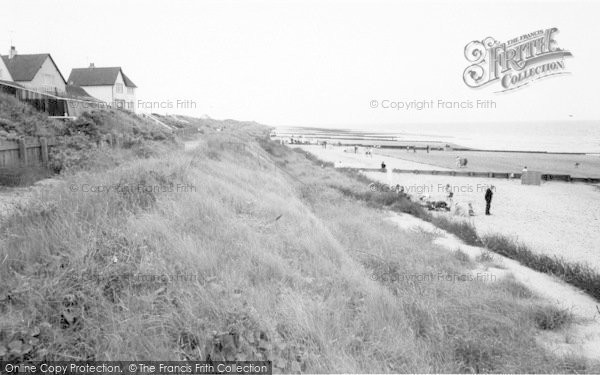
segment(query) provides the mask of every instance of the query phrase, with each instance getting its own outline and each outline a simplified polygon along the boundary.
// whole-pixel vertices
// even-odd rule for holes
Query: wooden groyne
[[[520,179],[523,173],[495,172],[456,171],[452,170],[447,171],[441,170],[392,169],[392,173],[406,173],[432,175],[468,177],[493,178],[510,179]],[[600,177],[575,177],[565,174],[542,174],[541,177],[543,181],[559,181],[566,182],[595,183],[600,183]],[[387,173],[387,169],[375,168],[359,168],[362,171]]]

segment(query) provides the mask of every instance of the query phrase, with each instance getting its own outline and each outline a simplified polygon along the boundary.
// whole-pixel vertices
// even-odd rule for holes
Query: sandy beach
[[[316,155],[322,160],[329,162],[333,162],[337,167],[354,168],[380,168],[383,160],[388,168],[403,169],[438,170],[449,170],[449,169],[424,163],[417,162],[377,155],[374,149],[372,157],[366,157],[364,154],[365,147],[361,147],[358,153],[355,154],[352,147],[336,147],[328,146],[326,150],[322,146],[306,145],[297,145],[297,147]]]
[[[517,180],[496,179],[371,172],[366,172],[367,176],[382,183],[403,185],[407,192],[415,197],[421,194],[429,194],[432,199],[445,197],[444,188],[446,184],[451,184],[454,194],[454,202],[462,206],[472,203],[476,216],[465,218],[472,221],[480,234],[491,233],[504,234],[522,242],[536,252],[563,257],[572,261],[587,263],[600,271],[600,252],[597,245],[600,240],[600,187],[594,185],[575,183],[551,182],[544,183],[540,186],[524,186]],[[342,166],[361,168],[377,168],[381,162],[381,157],[366,158],[363,154],[346,153],[340,148],[324,149],[318,146],[303,146],[302,148],[313,153],[321,159],[331,162],[342,161]],[[390,168],[418,169],[442,169],[420,163],[388,157],[384,160]],[[495,185],[495,192],[492,203],[492,216],[484,216],[485,208],[484,193],[488,185]]]
[[[501,152],[466,151],[432,151],[428,153],[421,150],[415,153],[397,149],[375,149],[374,153],[383,158],[391,157],[455,170],[485,172],[497,172],[520,173],[523,167],[527,166],[529,170],[543,173],[566,174],[576,177],[600,177],[600,155],[559,154],[545,153]],[[468,168],[456,168],[456,156],[468,158]]]

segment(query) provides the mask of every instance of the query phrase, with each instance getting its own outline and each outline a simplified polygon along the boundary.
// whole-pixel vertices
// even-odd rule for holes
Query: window
[[[132,95],[134,94],[134,88],[132,87],[127,87],[127,94]]]
[[[0,79],[3,79],[3,72],[1,68],[0,71]]]
[[[123,93],[123,85],[124,84],[119,83],[115,84],[116,93]]]

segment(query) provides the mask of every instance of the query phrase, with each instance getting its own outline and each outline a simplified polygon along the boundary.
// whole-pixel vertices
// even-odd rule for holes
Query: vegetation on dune
[[[589,266],[584,264],[576,263],[568,261],[560,257],[534,253],[528,247],[513,240],[505,236],[497,235],[486,235],[481,240],[487,248],[494,252],[518,261],[522,264],[534,270],[555,276],[572,285],[584,291],[600,302],[600,274]]]
[[[98,148],[98,143],[102,141],[105,136],[111,134],[123,138],[122,148],[131,149],[137,156],[149,156],[154,148],[161,148],[160,144],[175,144],[174,136],[166,130],[157,125],[142,119],[134,114],[121,110],[107,109],[86,112],[75,120],[66,122],[62,130],[57,136],[58,144],[52,148],[50,155],[50,167],[57,173],[67,170],[78,170],[89,168],[90,163],[97,163],[98,159],[108,160],[114,154],[114,150]],[[113,164],[120,156],[113,158]]]
[[[597,365],[575,357],[556,358],[538,346],[534,337],[539,330],[566,324],[557,314],[536,318],[530,307],[544,305],[515,282],[448,281],[449,277],[474,273],[470,265],[432,244],[427,234],[400,232],[368,197],[359,201],[350,195],[364,185],[352,177],[332,168],[317,166],[301,154],[261,138],[268,130],[248,123],[227,123],[220,131],[204,126],[199,149],[189,152],[163,150],[160,154],[131,160],[101,172],[93,169],[66,176],[66,184],[52,188],[0,224],[0,320],[0,360],[140,360],[157,358],[175,360],[270,359],[278,372],[597,372]],[[113,187],[100,192],[84,191],[83,186]]]
[[[76,119],[60,121],[49,119],[47,115],[37,111],[31,106],[19,101],[11,95],[0,93],[0,140],[13,140],[41,137],[53,138],[55,145],[50,148],[48,169],[40,167],[14,168],[0,168],[0,185],[11,186],[25,186],[56,173],[72,172],[96,166],[115,167],[128,153],[135,157],[147,157],[159,153],[162,148],[175,146],[176,142],[172,133],[151,121],[124,110],[110,109],[99,109],[84,113]],[[126,150],[103,149],[97,146],[108,134],[123,138],[122,147]]]
[[[61,130],[61,123],[50,119],[45,114],[41,113],[31,106],[20,101],[12,95],[0,92],[0,140],[15,140],[25,136],[42,136],[47,137],[56,135]]]

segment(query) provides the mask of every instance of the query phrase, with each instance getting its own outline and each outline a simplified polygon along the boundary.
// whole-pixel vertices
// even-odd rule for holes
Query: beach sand
[[[293,145],[296,147],[312,153],[324,161],[336,163],[341,162],[340,166],[347,168],[380,168],[382,161],[385,161],[387,168],[398,169],[440,170],[449,170],[449,169],[418,162],[399,159],[397,158],[385,157],[375,154],[374,148],[372,157],[368,157],[364,155],[365,148],[361,147],[359,153],[355,154],[352,147],[328,146],[326,150],[322,146],[308,145]],[[344,150],[350,150],[345,153]]]
[[[428,153],[422,150],[415,153],[397,149],[376,149],[374,153],[380,158],[392,157],[401,159],[455,170],[485,172],[497,172],[520,173],[525,165],[531,171],[538,171],[543,173],[562,174],[567,174],[573,177],[600,177],[600,155],[553,154],[537,153],[509,152],[454,151],[432,151]],[[468,168],[456,168],[456,156],[468,158]],[[580,164],[575,166],[576,162]]]
[[[561,256],[571,261],[586,263],[600,271],[600,230],[600,188],[595,185],[576,183],[550,182],[544,183],[540,186],[524,186],[517,180],[441,176],[397,173],[366,172],[367,177],[381,182],[394,185],[400,184],[412,195],[429,194],[432,199],[445,199],[444,186],[450,183],[455,194],[454,201],[465,207],[468,202],[472,203],[476,216],[465,218],[473,222],[479,234],[496,233],[509,236],[527,245],[534,251],[545,254]],[[362,168],[378,168],[382,157],[365,158],[364,154],[345,153],[335,148],[325,150],[318,146],[303,146],[302,148],[313,153],[322,160],[333,162],[341,160],[342,166]],[[417,169],[425,169],[421,163],[386,157],[385,162],[390,168]],[[485,209],[484,193],[488,185],[495,185],[495,193],[492,201],[491,216],[484,215]],[[441,169],[428,165],[429,169]]]

